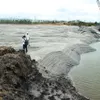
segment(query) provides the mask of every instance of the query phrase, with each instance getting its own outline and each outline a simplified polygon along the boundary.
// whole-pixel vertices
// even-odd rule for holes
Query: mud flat
[[[95,42],[98,42],[100,37],[98,29],[95,27],[81,27],[80,29],[74,28],[77,30],[73,30],[73,32],[70,31],[67,35],[68,35],[66,46],[62,49],[57,51],[58,50],[48,53],[43,59],[39,60],[39,64],[38,67],[39,68],[41,72],[42,71],[45,69],[49,72],[50,76],[55,75],[53,76],[57,75],[59,76],[60,75],[67,75],[70,70],[73,66],[78,65],[80,62],[81,56],[80,58],[81,54],[82,54],[95,51],[95,49],[88,45]],[[47,78],[47,75],[46,76]]]
[[[38,64],[39,63],[34,60],[31,60],[30,56],[23,53],[25,52],[21,51],[17,51],[11,47],[9,47],[1,46],[0,49],[0,100],[90,100],[84,97],[76,91],[75,87],[72,85],[71,81],[68,77],[66,78],[65,78],[62,76],[50,78],[46,78],[41,75],[44,74],[39,72],[37,66]],[[46,69],[45,71],[47,73],[48,73]]]
[[[81,54],[91,52],[96,50],[88,45],[92,43],[99,41],[100,35],[99,37],[99,32],[97,27],[87,27],[81,26],[83,27],[73,26],[40,26],[42,25],[34,27],[32,25],[31,28],[38,30],[37,34],[39,35],[39,39],[38,41],[39,43],[34,44],[34,45],[39,47],[40,49],[35,52],[32,48],[29,50],[28,54],[30,54],[30,56],[28,56],[22,53],[15,50],[11,49],[10,53],[9,50],[4,50],[7,48],[5,47],[1,47],[1,54],[0,59],[1,63],[1,67],[3,74],[1,74],[1,81],[2,79],[0,86],[1,92],[0,99],[7,100],[12,100],[10,99],[19,100],[89,100],[89,99],[83,96],[77,91],[72,82],[68,76],[68,74],[72,67],[79,64],[81,58]],[[29,30],[29,28],[31,33],[32,31],[29,26],[21,26],[17,26],[17,33],[13,35],[18,36],[18,40],[19,38],[23,32]],[[21,29],[25,29],[23,28],[27,27],[27,30],[24,30],[22,33],[18,32]],[[13,47],[16,47],[12,40],[7,45],[12,43]],[[37,61],[30,59],[32,58],[38,58]],[[30,43],[32,44],[33,42],[31,39]],[[34,36],[36,36],[31,34],[32,36],[31,38],[33,39],[33,35]],[[19,44],[17,41],[17,46],[19,46]],[[43,48],[40,48],[42,44]],[[12,81],[8,81],[9,78]],[[1,34],[4,36],[5,33]],[[9,28],[13,27],[15,26],[9,26],[11,27]],[[11,78],[14,76],[16,78]],[[12,33],[14,30],[14,27],[13,29]],[[39,55],[42,54],[43,52],[43,55]],[[3,27],[6,25],[2,26]],[[47,29],[46,31],[44,30]],[[34,54],[36,53],[37,55]],[[21,59],[23,60],[18,60]]]
[[[82,27],[82,28],[77,31],[77,29],[75,33],[71,32],[70,32],[69,36],[67,33],[68,37],[69,40],[67,44],[66,42],[66,47],[64,49],[57,51],[52,52],[48,54],[42,59],[39,62],[39,63],[38,67],[40,72],[44,74],[42,75],[47,78],[52,78],[61,76],[65,77],[66,75],[68,78],[68,74],[72,67],[79,64],[80,63],[81,55],[82,54],[95,51],[95,49],[88,45],[95,42],[98,42],[100,37],[99,32],[97,27],[92,27],[86,28],[88,27]],[[79,100],[81,100],[80,98]]]

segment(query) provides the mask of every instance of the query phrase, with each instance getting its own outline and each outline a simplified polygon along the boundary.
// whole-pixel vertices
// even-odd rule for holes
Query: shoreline
[[[99,93],[99,87],[100,87],[98,83],[99,82],[100,82],[99,78],[97,73],[99,73],[99,67],[98,67],[100,63],[99,62],[100,57],[99,56],[98,54],[100,53],[99,51],[100,49],[99,44],[100,46],[100,42],[97,42],[89,45],[97,50],[96,51],[92,53],[91,52],[88,54],[82,55],[82,59],[80,65],[74,67],[69,74],[69,76],[70,76],[73,83],[80,92],[85,95],[89,98],[93,99],[94,100],[99,100],[100,96],[98,95]],[[98,87],[95,87],[96,86]]]
[[[17,51],[11,47],[1,46],[0,49],[0,65],[1,63],[0,78],[1,81],[0,86],[0,98],[3,100],[9,99],[10,100],[12,99],[17,100],[90,100],[88,99],[77,92],[76,88],[73,86],[71,80],[67,77],[60,76],[55,78],[45,78],[41,75],[44,73],[40,73],[37,67],[38,62],[34,61],[36,60],[31,60],[30,56],[25,54],[22,50]]]
[[[56,77],[54,78],[56,78],[60,76],[65,76],[69,77],[68,72],[69,74],[69,72],[74,66],[79,64],[81,59],[81,54],[82,54],[95,51],[97,50],[93,48],[89,45],[93,43],[99,42],[100,35],[98,33],[97,36],[98,37],[97,39],[94,35],[94,37],[96,40],[97,41],[92,41],[90,38],[90,41],[88,40],[85,41],[84,39],[85,42],[80,42],[80,44],[78,40],[78,43],[74,44],[71,45],[73,46],[69,46],[68,48],[68,46],[61,51],[52,52],[48,54],[40,61],[38,66],[40,73],[44,74],[43,75],[43,77],[50,78]],[[49,73],[47,74],[46,72],[45,74],[45,70]],[[61,65],[63,69],[61,71]],[[82,95],[82,94],[78,92],[78,93]],[[73,83],[72,79],[71,82]],[[73,86],[75,87],[74,84]],[[56,72],[57,71],[59,72]]]
[[[27,54],[25,55],[21,53],[23,52],[18,52],[14,53],[11,51],[10,55],[9,52],[3,56],[1,58],[1,65],[3,60],[4,56],[7,61],[7,65],[4,61],[2,66],[4,67],[5,65],[5,63],[8,67],[6,67],[9,76],[8,77],[13,80],[12,81],[14,88],[17,88],[17,82],[19,82],[17,78],[14,81],[10,76],[12,73],[10,72],[16,72],[12,74],[16,75],[14,74],[18,72],[17,70],[17,66],[19,66],[21,67],[19,68],[20,72],[20,73],[18,73],[18,78],[24,83],[25,81],[25,87],[26,85],[28,86],[24,88],[26,92],[28,92],[32,99],[27,99],[30,100],[61,100],[65,99],[70,100],[90,100],[88,99],[77,91],[72,82],[72,81],[68,75],[69,72],[74,66],[80,64],[81,54],[91,52],[96,50],[90,46],[90,44],[98,41],[100,37],[98,29],[94,27],[80,27],[76,26],[56,27],[45,27],[45,26],[41,28],[41,26],[38,27],[37,26],[35,31],[40,34],[42,31],[42,35],[38,35],[40,41],[38,45],[38,43],[32,46],[41,46],[41,41],[43,42],[42,46],[47,48],[40,49],[41,52],[31,52],[30,51],[34,50],[32,49],[29,51],[31,54]],[[38,54],[45,54],[45,56],[37,62],[35,58],[34,53]],[[20,56],[20,59],[23,59],[23,65],[18,59]],[[13,59],[10,61],[11,60],[6,59],[7,57],[11,57]],[[56,38],[53,38],[58,40],[55,41],[51,38],[53,37],[56,37]],[[34,57],[33,61],[30,56],[29,58],[29,55]],[[14,61],[14,65],[13,67],[11,62],[12,61]],[[25,74],[25,73],[29,70],[30,73]],[[28,66],[26,65],[26,61],[28,61]],[[28,70],[26,68],[26,71],[24,70],[24,67],[28,68]],[[58,37],[62,37],[62,36],[65,38],[57,38]],[[23,75],[22,77],[23,73],[24,71],[25,77]],[[45,28],[48,30],[44,31],[44,29]],[[6,30],[8,34],[9,32],[11,32]],[[47,45],[47,43],[50,43],[50,45]],[[9,66],[9,62],[11,65],[12,66]],[[56,34],[51,34],[55,32]],[[61,42],[63,43],[59,44],[61,40]],[[24,58],[23,56],[28,56]],[[20,83],[22,87],[23,84]],[[25,29],[24,25],[23,28],[24,29]],[[37,29],[41,29],[40,31]],[[19,65],[17,64],[15,63],[19,63]],[[23,70],[21,70],[20,69],[23,68]],[[2,75],[6,75],[5,73]],[[21,78],[19,75],[21,74]],[[16,90],[18,93],[20,92]],[[29,31],[32,32],[32,31],[33,30]],[[53,36],[51,37],[50,37],[51,35]],[[47,37],[47,36],[49,36],[49,38]],[[31,55],[32,53],[33,53],[33,55]],[[15,69],[12,68],[15,67]],[[26,78],[27,76],[28,78],[28,79]],[[21,89],[23,88],[21,87],[20,87]],[[20,28],[19,26],[18,29]],[[42,37],[45,36],[46,36],[46,37]],[[44,41],[41,40],[43,39]],[[47,40],[50,39],[49,41]],[[61,45],[64,44],[63,46]],[[11,70],[8,69],[10,68]],[[4,78],[6,77],[1,77]],[[24,80],[22,79],[25,78]],[[57,42],[57,46],[56,44]],[[50,48],[51,46],[51,50]]]

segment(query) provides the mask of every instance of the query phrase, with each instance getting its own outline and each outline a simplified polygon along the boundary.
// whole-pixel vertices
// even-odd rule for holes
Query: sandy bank
[[[30,57],[23,57],[23,66],[20,66],[22,64],[22,61],[21,64],[20,63],[21,60],[18,59],[18,62],[20,62],[16,65],[17,61],[12,58],[15,57],[20,57],[15,54],[7,54],[9,58],[10,60],[6,59],[7,58],[5,55],[1,57],[1,66],[4,58],[7,60],[7,64],[4,62],[3,66],[5,67],[5,64],[8,65],[7,67],[6,65],[7,72],[10,72],[7,75],[10,78],[11,82],[15,84],[11,85],[16,87],[13,87],[19,89],[17,88],[15,83],[18,82],[19,82],[18,78],[22,81],[24,81],[23,78],[22,77],[24,74],[22,74],[20,73],[26,73],[29,69],[30,70],[33,72],[29,73],[29,75],[25,74],[25,75],[25,77],[29,78],[26,80],[25,81],[27,83],[28,81],[28,89],[25,88],[23,89],[21,83],[20,88],[22,89],[30,94],[26,95],[26,98],[29,97],[30,99],[24,99],[26,100],[88,100],[88,99],[79,94],[71,82],[71,81],[68,77],[66,78],[63,76],[67,75],[71,68],[75,65],[79,64],[81,57],[80,55],[91,51],[96,51],[88,45],[94,42],[98,41],[99,37],[100,36],[96,33],[100,33],[99,32],[97,27],[88,27],[68,26],[41,26],[43,27],[39,26],[33,27],[36,34],[31,33],[34,31],[29,28],[31,27],[26,28],[23,26],[24,28],[21,27],[22,30],[26,32],[27,31],[23,29],[30,29],[30,31],[31,35],[34,34],[33,35],[31,41],[31,45],[35,46],[41,50],[39,50],[33,51],[34,46],[33,48],[32,46],[29,52],[30,56],[34,58],[35,60],[35,54],[38,55],[36,54],[40,55],[39,59],[38,62],[38,66],[34,66],[32,64]],[[21,91],[15,92],[11,91],[9,95],[7,93],[7,97],[10,95],[11,98],[14,92],[16,97],[17,94],[17,98],[14,100],[21,100],[24,98],[24,94],[22,94],[23,96],[19,99],[19,92]],[[20,76],[15,80],[11,80],[13,78],[11,77],[10,77],[13,72],[14,76],[18,72],[22,75]],[[14,69],[15,65],[15,69],[19,63],[19,68],[20,67],[23,68],[23,70],[21,70],[21,72]],[[18,27],[18,32],[16,32],[15,37],[18,36],[18,40],[21,35],[19,32],[19,25]],[[12,60],[15,62],[13,66],[9,66],[9,64]],[[26,66],[26,62],[28,59],[30,67]],[[15,46],[14,42],[16,43],[15,39],[12,38],[11,44],[12,42]],[[8,39],[8,35],[7,38],[8,40],[3,40],[4,43],[4,41],[8,43],[8,41],[10,39],[11,41],[11,37]],[[10,33],[14,34],[10,31],[6,30],[8,32],[6,33]],[[14,26],[10,29],[14,29],[14,33],[15,31]],[[13,68],[12,70],[9,70],[10,67]],[[26,69],[24,72],[24,67],[26,67]],[[10,55],[14,55],[16,56],[9,56]],[[5,73],[1,75],[6,75],[6,74]],[[7,78],[3,77],[5,78],[3,79],[9,79]],[[11,84],[6,83],[9,85]],[[19,45],[20,44],[16,45],[19,46]],[[26,86],[27,84],[26,83],[25,85]]]
[[[74,86],[72,85],[71,81],[68,77],[66,78],[65,78],[61,76],[60,77],[51,79],[45,78],[41,75],[43,74],[41,72],[40,74],[37,68],[37,64],[38,64],[35,60],[31,60],[30,56],[25,54],[22,50],[17,51],[11,47],[9,47],[1,46],[0,49],[0,85],[0,100],[89,100],[78,93]]]
[[[91,52],[96,50],[88,45],[90,44],[98,41],[100,36],[99,37],[99,32],[97,27],[83,27],[77,28],[79,27],[74,27],[70,29],[69,30],[67,33],[67,41],[66,45],[63,49],[56,51],[58,50],[49,53],[44,57],[42,58],[44,59],[39,60],[39,64],[38,67],[41,73],[42,72],[44,75],[44,77],[49,77],[63,75],[67,75],[70,70],[74,65],[78,65],[80,61],[81,57],[80,56],[81,54]],[[48,74],[43,70],[47,70],[49,74]]]

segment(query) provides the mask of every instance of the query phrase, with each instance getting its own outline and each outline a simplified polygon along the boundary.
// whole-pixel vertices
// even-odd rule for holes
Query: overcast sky
[[[91,21],[100,21],[100,11],[97,5],[96,0],[0,0],[0,18],[25,18],[38,19],[55,20],[74,20]]]

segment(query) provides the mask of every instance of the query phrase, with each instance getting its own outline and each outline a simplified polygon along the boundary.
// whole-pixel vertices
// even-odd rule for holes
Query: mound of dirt
[[[0,100],[89,100],[78,93],[75,88],[71,82],[72,81],[68,78],[64,78],[64,76],[54,77],[53,77],[49,79],[42,76],[42,73],[39,72],[37,66],[38,63],[34,60],[31,60],[30,56],[26,54],[21,51],[17,51],[10,47],[0,47]],[[45,71],[48,75],[48,71],[46,70]]]
[[[32,62],[30,56],[25,55],[24,53],[15,51],[13,48],[9,47],[0,47],[0,100],[29,100],[30,98],[28,93],[27,92],[28,85],[27,82],[27,78],[30,73],[31,73],[32,69]]]

